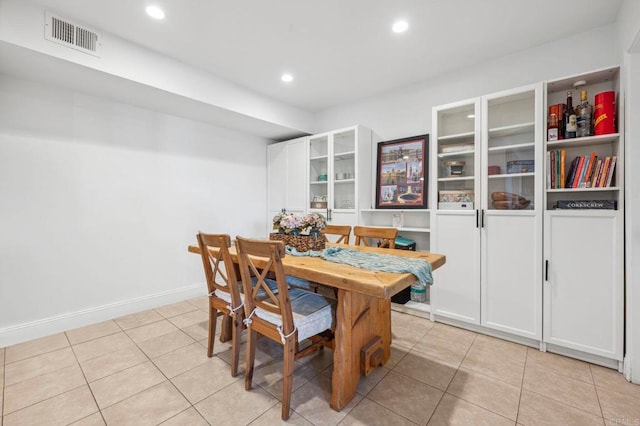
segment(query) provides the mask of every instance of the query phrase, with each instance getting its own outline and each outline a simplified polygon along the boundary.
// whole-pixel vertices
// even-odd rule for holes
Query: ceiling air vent
[[[61,18],[46,11],[45,16],[45,39],[49,40],[86,53],[99,57],[100,38],[100,34],[95,31]]]

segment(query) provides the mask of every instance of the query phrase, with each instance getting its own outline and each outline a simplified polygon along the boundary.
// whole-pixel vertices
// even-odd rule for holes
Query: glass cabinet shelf
[[[519,123],[511,125],[492,128],[488,129],[489,137],[501,137],[514,135],[521,134],[532,133],[534,132],[535,124],[534,122],[527,122],[523,123]]]
[[[438,178],[438,181],[443,182],[462,181],[472,181],[474,180],[474,176],[464,176],[462,177],[454,177]]]
[[[469,157],[474,155],[475,151],[473,150],[465,150],[467,151],[462,151],[447,153],[439,153],[438,156],[439,158],[458,157]]]
[[[471,132],[467,132],[449,135],[441,136],[437,137],[439,141],[454,141],[466,139],[473,138],[475,134],[472,130]]]
[[[532,151],[535,146],[534,142],[530,142],[526,143],[501,146],[492,147],[488,148],[489,153],[500,152],[504,152],[506,151],[513,152],[529,150]]]
[[[355,152],[353,151],[346,151],[348,152],[344,152],[336,153],[334,154],[334,158],[342,160],[345,159],[350,159],[355,157]]]
[[[528,172],[526,173],[516,173],[502,174],[488,175],[489,180],[490,179],[496,179],[503,178],[501,179],[509,178],[530,177],[534,177],[536,173],[532,172]]]

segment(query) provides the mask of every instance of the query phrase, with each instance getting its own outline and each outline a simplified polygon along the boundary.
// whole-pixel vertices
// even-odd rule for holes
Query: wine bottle
[[[568,90],[567,95],[566,106],[564,114],[565,134],[564,135],[565,139],[575,138],[577,129],[576,116],[572,103],[572,92]]]

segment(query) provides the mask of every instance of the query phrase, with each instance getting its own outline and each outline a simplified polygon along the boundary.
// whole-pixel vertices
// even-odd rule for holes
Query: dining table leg
[[[334,349],[334,360],[332,382],[332,389],[330,406],[335,410],[339,411],[347,405],[355,396],[361,373],[361,348],[378,336],[382,342],[383,355],[382,364],[386,363],[390,356],[391,330],[391,320],[390,301],[341,289],[338,292],[338,300],[336,312],[336,323]]]

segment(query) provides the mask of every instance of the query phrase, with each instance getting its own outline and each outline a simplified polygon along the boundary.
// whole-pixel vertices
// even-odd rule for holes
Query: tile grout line
[[[560,376],[574,380],[582,384],[586,384],[593,385],[596,396],[600,410],[601,417],[604,423],[604,417],[599,397],[591,369],[591,364],[587,363],[591,377],[592,377],[592,383],[588,383],[565,374],[559,372],[553,369],[541,366],[536,367],[532,365],[532,368],[538,368],[538,369],[551,371],[551,372]],[[553,398],[544,394],[542,394],[531,389],[527,389],[527,391],[543,397],[554,402],[560,403],[562,405],[575,409],[593,416],[598,417],[598,415],[591,412],[567,403],[563,401]],[[523,381],[521,393],[525,390],[524,385],[524,376]],[[527,360],[528,358],[528,350],[527,352]],[[526,369],[526,363],[525,366]]]
[[[125,333],[132,341],[135,345],[153,365],[166,379],[190,405],[187,408],[165,420],[162,423],[169,421],[171,419],[176,417],[185,412],[191,408],[193,408],[197,415],[204,420],[207,424],[211,425],[211,423],[206,419],[201,414],[194,405],[172,381],[166,375],[157,365],[149,355],[139,346],[137,342],[133,341],[126,331],[123,330]],[[193,339],[195,344],[200,344],[197,340],[184,331],[182,328],[178,327],[173,323],[169,321],[179,330],[189,337]],[[187,313],[193,312],[200,309],[192,303],[185,301],[196,309],[190,311],[184,312]],[[159,315],[166,320],[170,320],[163,315],[155,309],[151,309]],[[160,356],[163,356],[176,351],[184,347],[181,347]],[[198,367],[198,366],[188,370],[180,374],[193,370]],[[213,355],[217,357],[217,354]],[[159,320],[154,322],[161,321]],[[206,348],[204,348],[206,352]]]
[[[449,387],[453,379],[452,379],[447,389],[446,393],[469,403],[501,417],[511,421],[512,420],[499,413],[498,413],[471,401],[469,401],[461,397],[448,392]],[[472,369],[471,370],[480,375],[499,382],[513,386],[514,385],[499,378],[494,377],[481,372],[476,371]],[[526,355],[527,353],[525,349],[525,364],[523,367],[523,376],[521,380],[520,394],[519,397],[520,398],[522,393],[522,383],[524,379],[524,369],[526,366]],[[464,360],[471,349],[477,338],[478,334],[476,334],[476,337],[470,346],[465,355]],[[513,422],[517,423],[518,412],[517,410],[516,414],[516,418]],[[456,374],[460,371],[460,367],[462,367],[462,361],[456,373]],[[519,410],[520,399],[518,403],[518,410]]]
[[[527,391],[535,394],[543,398],[570,408],[580,411],[580,412],[588,414],[595,417],[598,417],[598,415],[575,406],[568,404],[535,391],[530,389],[527,389]],[[604,416],[601,417],[604,419]]]
[[[235,383],[240,379],[233,381],[226,386],[212,393],[207,395],[193,404],[187,397],[172,381],[157,365],[151,357],[147,354],[144,351],[134,340],[133,344],[134,343],[138,348],[147,358],[160,372],[166,379],[183,397],[190,404],[189,408],[193,408],[198,414],[201,417],[209,424],[211,424],[203,416],[195,406],[195,405],[225,389]],[[183,329],[176,326],[178,330],[179,330],[194,340],[194,342],[185,346],[188,346],[193,344],[197,344],[201,346],[206,356],[206,352],[207,348],[203,346],[200,342],[188,335]],[[216,357],[220,360],[226,364],[226,361],[219,357],[220,352],[216,354],[213,354],[211,358],[207,357],[207,359],[211,359]],[[179,374],[183,374],[193,370],[200,367],[203,363],[196,366]],[[162,356],[166,355],[181,349],[185,347],[184,345],[183,347],[177,348],[172,351],[166,353],[161,355]],[[261,416],[267,411],[273,407],[271,406],[264,412],[259,415],[256,419]],[[257,385],[259,387],[265,392],[269,394],[266,390],[264,390],[261,386]],[[214,340],[219,337],[219,334],[214,336]],[[181,413],[179,413],[172,417],[174,417]],[[279,402],[276,397],[277,403]],[[166,419],[165,422],[168,420],[170,419]],[[192,310],[188,312],[193,312]],[[223,343],[222,341],[218,343]]]
[[[65,331],[65,337],[69,344],[73,354],[78,366],[79,367],[85,381],[85,383],[90,392],[93,399],[96,407],[104,423],[107,424],[105,419],[95,397],[93,390],[89,384],[88,380],[78,358],[69,340],[67,333]]]
[[[570,374],[566,373],[561,369],[557,369],[553,367],[546,365],[538,365],[532,364],[530,368],[545,370],[550,372],[564,377],[570,379],[586,384],[595,385],[595,381],[590,370],[591,381],[586,381]],[[529,346],[526,348],[536,352],[546,354],[558,356],[570,359],[577,362],[585,363],[587,367],[591,370],[591,364],[587,362],[579,360],[566,357],[562,355],[551,352],[543,352],[538,349],[534,347]]]
[[[49,354],[58,350],[64,349],[64,347],[57,348],[53,349],[34,355],[30,356],[10,362],[7,362],[6,349],[13,346],[17,346],[15,345],[10,345],[12,346],[5,347],[5,364],[12,364],[14,363],[23,361],[37,357],[42,355]],[[48,335],[50,336],[46,336],[40,337],[44,338],[52,336],[53,335]],[[65,339],[66,337],[66,332],[60,332],[65,335]],[[26,343],[31,341],[33,340],[31,340],[27,341],[21,343]],[[39,338],[35,338],[37,339],[32,339],[35,340],[41,339]],[[57,334],[61,334],[59,333],[55,333],[54,335]],[[68,343],[68,338],[67,341]]]
[[[182,393],[179,389],[177,389],[173,383],[164,373],[153,361],[135,341],[129,335],[126,330],[124,330],[120,324],[119,324],[113,319],[116,324],[127,337],[135,346],[147,359],[147,361],[144,361],[129,367],[123,370],[118,371],[101,378],[99,380],[106,378],[127,370],[138,366],[147,362],[151,364],[165,377],[166,381],[170,383],[185,399],[190,405],[192,407],[195,409],[191,403]],[[91,392],[97,407],[105,424],[107,423],[104,417],[103,410],[98,404],[92,389],[87,380],[85,375],[85,381],[87,381],[87,385]],[[105,409],[115,405],[130,398],[156,386],[163,383],[163,382],[157,384],[130,395],[126,398],[111,405],[105,408]],[[144,326],[158,322],[167,319],[159,313],[154,309],[150,309],[152,310],[163,318],[157,321],[153,321],[147,324],[144,324],[138,327],[133,327],[129,329],[132,330]],[[83,372],[84,376],[84,372],[81,367],[80,367]],[[117,334],[116,332],[112,334]],[[101,337],[106,337],[105,335]],[[97,340],[96,338],[92,340]],[[182,329],[177,328],[180,330]],[[74,354],[75,356],[75,351]],[[96,358],[98,357],[93,357]]]
[[[461,362],[454,375],[454,376],[449,383],[444,393],[452,396],[494,414],[506,419],[512,422],[512,419],[508,418],[502,414],[496,412],[486,407],[480,405],[474,402],[454,394],[447,392],[456,375],[460,372],[460,368],[462,365],[462,360]],[[513,384],[480,372],[471,369],[475,373],[493,380],[506,384],[513,386]],[[467,351],[463,360],[466,356],[475,342],[477,335],[477,333],[472,343]],[[521,384],[520,393],[520,398],[522,393],[522,386]],[[524,366],[523,369],[523,374],[522,383],[524,380]],[[525,352],[525,367],[526,365],[526,350]],[[518,416],[516,412],[516,418],[515,422],[517,423],[517,418]],[[519,409],[520,399],[518,405],[518,411]]]
[[[431,420],[439,407],[445,394],[447,394],[447,391],[456,374],[457,374],[464,360],[468,354],[468,353],[475,342],[477,337],[477,333],[473,339],[462,360],[456,369],[456,372],[448,384],[445,390],[442,394],[433,411],[429,417],[427,421],[427,426]]]
[[[5,401],[4,394],[6,382],[6,377],[4,377],[2,390],[3,396],[2,417],[4,422],[5,414],[14,414],[34,406],[41,403],[52,399],[69,392],[76,390],[85,385],[89,386],[88,383],[71,345],[69,345],[69,349],[71,349],[75,359],[78,367],[82,373],[85,380],[85,383],[73,388],[69,389],[65,391],[48,397],[23,407],[15,410],[10,413],[4,413],[4,403]],[[14,362],[18,362],[44,355],[60,350],[67,349],[65,348],[61,348],[51,351],[31,357],[30,357]],[[50,373],[46,373],[27,379],[28,380],[43,376]],[[59,371],[64,369],[74,367],[72,365],[53,371]],[[69,342],[65,332],[61,332],[65,335],[65,338],[69,344]],[[11,385],[12,386],[16,385],[25,381],[25,380]],[[3,364],[3,373],[5,372]],[[5,359],[5,365],[6,363],[6,358]]]
[[[165,378],[175,388],[175,386],[166,376],[155,364],[149,356],[139,347],[138,343],[133,340],[129,335],[126,330],[123,329],[121,325],[116,322],[114,318],[111,320],[122,330],[119,332],[110,334],[93,339],[88,340],[87,342],[92,341],[105,337],[117,334],[121,332],[124,334],[147,359]],[[73,346],[71,346],[72,350],[85,379],[87,385],[93,397],[99,412],[105,424],[107,423],[104,417],[103,410],[98,404],[92,389],[87,379],[81,366],[79,361],[77,360],[77,356],[73,350]],[[124,369],[110,374],[97,380],[101,380],[119,373],[138,366],[148,361],[143,361],[134,365]],[[104,407],[105,409],[117,404],[154,387],[162,383],[159,383],[148,388],[142,390],[134,394],[130,395],[126,398],[111,405],[107,407]],[[158,322],[167,319],[158,313],[162,318],[161,320],[155,321],[139,326],[140,327]],[[185,400],[190,403],[190,402],[185,396]],[[135,329],[139,327],[133,327],[129,329]],[[87,360],[98,358],[99,356]],[[176,390],[182,394],[177,388]],[[154,309],[150,309],[152,310],[157,313]],[[82,342],[81,344],[86,342]],[[66,337],[66,331],[65,334]]]
[[[528,347],[525,351],[525,361],[523,369],[523,373],[521,381],[519,398],[518,402],[518,406],[516,414],[516,425],[518,422],[520,412],[520,408],[522,399],[522,395],[524,390],[524,379],[525,377],[528,360]]]
[[[590,364],[589,366],[589,371],[591,375],[593,381],[594,387],[594,389],[598,403],[603,421],[604,424],[606,424],[605,420],[604,413],[600,399],[600,395],[598,391],[598,387],[596,385],[595,380],[591,366]]]

